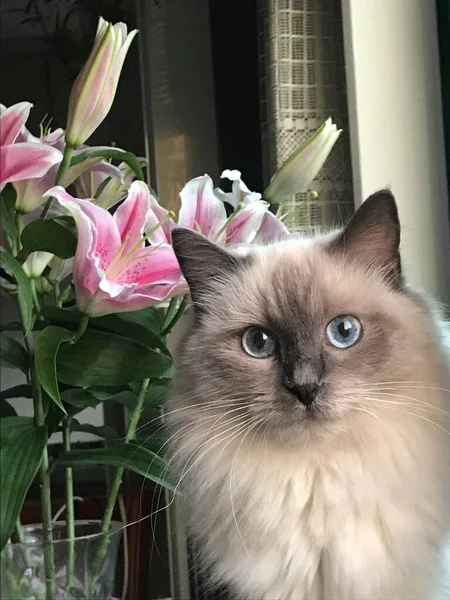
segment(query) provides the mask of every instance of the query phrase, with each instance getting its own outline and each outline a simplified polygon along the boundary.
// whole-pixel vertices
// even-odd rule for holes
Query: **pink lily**
[[[29,178],[13,183],[17,194],[16,203],[16,209],[25,214],[31,213],[44,202],[44,195],[47,190],[55,186],[58,171],[66,144],[64,141],[64,130],[60,128],[40,138],[36,137],[23,126],[18,138],[26,142],[32,142],[39,143],[46,146],[58,149],[61,153],[59,160],[49,169],[45,175],[39,178]],[[90,157],[82,162],[68,168],[59,184],[63,187],[67,187],[83,175],[85,171],[93,168],[102,161],[101,157]],[[86,148],[81,148],[74,151],[74,157],[85,152]]]
[[[15,182],[25,179],[41,177],[47,173],[50,168],[63,158],[61,153],[55,148],[36,142],[21,142],[16,140],[28,117],[32,104],[28,102],[22,102],[7,108],[0,106],[0,191],[9,182]]]
[[[89,57],[77,78],[72,89],[69,102],[68,122],[66,134],[66,143],[74,148],[84,144],[108,114],[114,99],[120,75],[126,55],[137,30],[127,33],[127,27],[124,23],[110,24],[100,16],[93,48]]]
[[[215,192],[225,201],[235,208],[244,206],[237,214],[236,218],[231,221],[227,229],[227,239],[229,244],[247,243],[251,242],[262,243],[285,236],[290,232],[282,221],[271,212],[269,204],[261,199],[261,194],[257,192],[251,192],[242,180],[240,170],[223,170],[221,177],[232,181],[232,191],[228,194],[217,188]]]
[[[78,308],[86,314],[94,317],[118,312],[136,310],[158,303],[174,295],[186,293],[187,285],[181,274],[176,257],[171,246],[165,243],[146,247],[144,235],[150,206],[150,191],[144,182],[136,181],[131,185],[127,199],[119,207],[113,216],[104,208],[94,205],[91,201],[72,197],[63,188],[58,186],[48,191],[46,195],[55,197],[63,207],[67,209],[76,222],[78,233],[78,242],[73,267],[73,272]]]
[[[179,216],[178,225],[201,233],[211,239],[218,239],[222,234],[223,228],[227,220],[227,216],[225,207],[222,201],[214,194],[212,179],[207,175],[195,178],[188,182],[180,193],[181,201],[181,205]]]
[[[239,171],[233,171],[234,190],[232,199],[220,189],[213,189],[212,179],[207,175],[196,178],[187,183],[180,194],[181,198],[181,207],[177,224],[178,226],[198,231],[210,239],[220,244],[230,246],[250,243],[254,241],[263,242],[288,234],[286,226],[274,215],[269,211],[270,205],[261,200],[261,195],[255,192],[250,192],[241,179]],[[151,203],[151,210],[148,217],[148,225],[152,226],[167,217],[168,213],[152,196]],[[164,226],[153,232],[149,239],[153,243],[170,242],[170,232],[175,223],[169,219]],[[227,217],[224,201],[236,207],[231,216]]]

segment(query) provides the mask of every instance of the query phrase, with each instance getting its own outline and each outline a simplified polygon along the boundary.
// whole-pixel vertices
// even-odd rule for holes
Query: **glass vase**
[[[75,521],[75,539],[73,543],[74,566],[73,575],[73,585],[69,586],[67,581],[68,573],[67,569],[70,543],[66,535],[66,523],[62,521],[54,524],[53,531],[53,545],[55,580],[55,600],[107,600],[112,599],[119,546],[122,538],[122,523],[112,521],[110,528],[110,541],[104,560],[91,572],[100,539],[101,522],[95,520]],[[0,568],[1,596],[2,600],[47,600],[46,591],[42,524],[23,526],[24,543],[8,543],[0,555]]]

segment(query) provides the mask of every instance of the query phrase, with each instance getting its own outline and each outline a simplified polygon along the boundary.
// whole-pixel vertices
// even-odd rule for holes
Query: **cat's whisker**
[[[423,415],[418,414],[405,410],[401,407],[391,406],[382,405],[381,408],[393,410],[396,410],[405,414],[411,416],[421,419],[435,426],[441,430],[449,436],[450,436],[450,431],[441,425],[430,419],[429,419]],[[376,403],[378,399],[374,398],[367,398],[369,400]]]
[[[368,414],[378,421],[379,422],[381,422],[381,419],[375,414],[371,411],[360,406],[354,406],[353,409],[354,410]]]
[[[178,449],[167,463],[163,473],[162,478],[166,475],[172,462],[178,454],[181,454],[190,443],[186,443]],[[247,415],[239,415],[232,419],[228,419],[227,423],[205,430],[204,435],[207,435],[221,428],[220,427],[228,425],[234,421],[238,421]],[[163,445],[160,449],[158,455],[166,444],[167,445],[172,439],[180,434],[181,429],[178,429]],[[246,407],[238,407],[221,415],[220,419],[226,418],[233,412],[234,412],[240,408],[248,408]],[[211,420],[215,417],[209,415],[197,422]],[[160,488],[158,500],[159,505],[162,489]],[[190,423],[182,428],[183,429],[191,427]],[[143,485],[141,488],[141,498],[142,500]],[[147,469],[151,469],[153,461],[152,462]],[[156,500],[153,494],[152,503]],[[194,453],[193,453],[187,462],[189,462]],[[217,419],[215,423],[217,423]]]
[[[387,381],[385,382],[371,382],[368,384],[363,384],[356,383],[351,385],[355,389],[360,389],[360,386],[365,387],[369,385],[372,387],[381,387],[400,386],[406,390],[411,389],[440,391],[450,393],[450,389],[437,386],[430,385],[430,382],[410,381]]]
[[[184,478],[194,465],[195,461],[180,478],[172,493],[172,499],[164,506],[156,510],[142,518],[123,526],[119,531],[125,528],[139,523],[148,518],[156,517],[157,514],[166,510],[172,505],[175,500],[179,488]],[[223,434],[231,430],[231,434],[220,440],[213,445],[213,447],[207,449],[198,459],[201,459],[208,450],[212,450],[217,445],[228,439],[233,437],[233,433],[237,428],[241,433],[249,423],[240,424],[239,423],[221,433]],[[166,471],[167,473],[168,465],[162,474],[161,478],[164,478]],[[201,445],[203,446],[208,443],[211,439],[209,439]],[[214,436],[213,440],[218,436]],[[160,489],[160,496],[162,492]],[[191,456],[189,460],[193,457]]]
[[[229,485],[230,500],[232,512],[233,519],[239,536],[243,545],[244,549],[248,556],[250,555],[238,525],[233,497],[233,477],[234,471],[236,467],[236,462],[241,448],[248,434],[259,424],[259,420],[255,420],[253,426],[251,423],[243,436],[236,450],[233,458],[230,472]]]
[[[376,400],[377,402],[385,404],[389,404],[408,407],[411,408],[415,408],[418,410],[425,411],[434,414],[438,416],[441,414],[439,410],[431,405],[425,405],[425,406],[421,403],[417,402],[413,402],[397,401],[378,397],[374,396],[371,400]],[[354,397],[358,400],[362,399],[360,395]],[[371,390],[365,393],[370,395]]]
[[[164,411],[159,415],[136,429],[136,433],[148,427],[155,422],[163,420],[169,416],[183,411],[183,416],[185,415],[184,411],[191,410],[194,412],[198,411],[203,413],[205,409],[218,407],[225,408],[228,406],[235,406],[238,399],[241,403],[246,401],[246,397],[242,395],[236,394],[236,399],[227,399],[227,395],[222,399],[211,401],[207,401],[174,409],[170,411]],[[254,394],[248,398],[254,400]]]
[[[235,437],[244,431],[249,424],[249,421],[245,421],[244,423],[240,423],[216,435],[212,438],[207,440],[205,444],[212,441],[221,435],[229,431],[233,432],[229,436],[219,440],[218,442],[215,442],[211,448],[209,448],[194,460],[194,462],[190,465],[188,469],[184,470],[184,468],[178,483],[176,485],[174,493],[178,490],[183,480],[195,465],[199,461],[203,458],[208,451],[220,444],[226,440],[228,440],[221,450],[224,450]]]
[[[436,412],[446,416],[450,416],[450,412],[433,405],[431,403],[427,402],[422,399],[411,396],[396,394],[392,393],[369,390],[368,392],[378,396],[379,395],[408,400],[409,400],[413,403],[418,403],[423,406],[428,410],[432,412]],[[398,402],[398,404],[406,404],[408,403]],[[381,400],[381,398],[378,399]]]
[[[162,451],[175,437],[179,436],[181,432],[191,427],[193,424],[189,423],[180,428],[167,439],[157,451],[155,455],[160,455]],[[247,409],[247,406],[242,406],[233,409],[222,414],[220,418],[228,417],[232,413],[241,410]],[[200,419],[196,420],[196,425],[197,425],[213,418],[210,414]],[[142,496],[145,480],[143,481],[141,488],[141,499]],[[148,438],[138,447],[142,447],[147,442],[149,438]],[[153,464],[153,460],[149,467],[149,470]],[[216,420],[213,425],[218,421]],[[212,431],[209,428],[208,431]]]

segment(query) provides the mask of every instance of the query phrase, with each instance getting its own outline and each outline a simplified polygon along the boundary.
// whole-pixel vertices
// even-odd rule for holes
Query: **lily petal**
[[[157,225],[169,216],[169,211],[160,205],[154,195],[150,193],[150,208],[147,216],[146,229],[153,232],[148,236],[148,240],[153,244],[170,243],[171,239],[171,233],[174,223],[172,219],[167,220],[160,226]]]
[[[69,212],[76,222],[78,234],[78,239],[77,248],[73,264],[74,268],[73,272],[74,280],[77,296],[77,303],[80,309],[83,310],[85,299],[89,299],[90,295],[95,292],[100,281],[100,277],[90,257],[95,247],[95,232],[92,222],[79,206],[73,197],[68,194],[61,186],[56,186],[48,191],[46,196],[55,197],[60,204]]]
[[[261,194],[257,192],[251,192],[247,186],[242,180],[240,171],[227,169],[222,172],[221,177],[223,179],[227,179],[232,181],[232,192],[223,192],[220,188],[216,188],[214,191],[217,197],[224,202],[226,202],[236,209],[239,204],[247,204],[261,200]]]
[[[77,295],[84,296],[94,292],[100,281],[99,269],[105,271],[111,262],[121,245],[121,240],[112,216],[109,212],[94,205],[88,200],[74,198],[64,190],[60,185],[49,190],[44,196],[54,196],[63,207],[67,209],[76,222],[78,233],[78,241],[74,264],[74,278],[77,289]]]
[[[231,220],[226,229],[226,244],[231,245],[247,243],[251,243],[254,239],[261,226],[264,217],[269,208],[269,204],[261,201],[249,204],[237,212],[236,216]]]
[[[127,266],[122,272],[117,281],[124,283],[129,283],[134,282],[141,286],[168,284],[172,285],[178,281],[181,275],[180,268],[172,246],[168,244],[159,244],[161,245],[143,248],[132,257]]]
[[[47,266],[54,257],[54,255],[50,253],[43,251],[35,251],[30,254],[27,258],[23,264],[23,268],[28,277],[33,278],[38,278],[42,273]]]
[[[150,192],[146,184],[140,181],[134,181],[130,187],[128,195],[124,202],[118,208],[113,217],[124,245],[124,253],[136,246],[140,239],[141,241],[140,246],[144,246],[144,240],[143,235],[148,213],[150,209]]]
[[[7,108],[3,108],[0,114],[0,146],[6,146],[14,143],[22,128],[25,124],[28,118],[31,109],[33,105],[28,102],[21,102]]]
[[[62,160],[62,154],[55,148],[41,144],[33,143],[19,143],[0,147],[0,163],[1,167],[0,180],[0,189],[7,183],[30,178],[41,177],[54,165]]]
[[[271,212],[269,210],[264,214],[260,228],[253,241],[256,243],[262,243],[279,239],[289,235],[289,231],[285,224]]]
[[[178,225],[201,233],[211,239],[215,239],[220,230],[226,222],[227,218],[225,207],[223,203],[214,193],[212,179],[207,175],[196,178],[188,182],[180,193],[181,201],[181,208],[179,214]]]

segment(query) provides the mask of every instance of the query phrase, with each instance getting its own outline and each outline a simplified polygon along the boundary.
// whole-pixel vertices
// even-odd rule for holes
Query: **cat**
[[[175,229],[171,240],[181,268],[190,288],[193,307],[192,322],[176,353],[177,370],[167,414],[171,436],[170,455],[187,508],[189,530],[214,581],[230,586],[239,600],[440,600],[450,597],[450,572],[445,577],[443,549],[449,528],[449,485],[450,459],[448,365],[442,335],[444,330],[434,306],[408,287],[402,274],[400,254],[400,227],[395,198],[384,189],[365,200],[343,230],[308,238],[291,235],[274,243],[230,251],[189,230]]]

